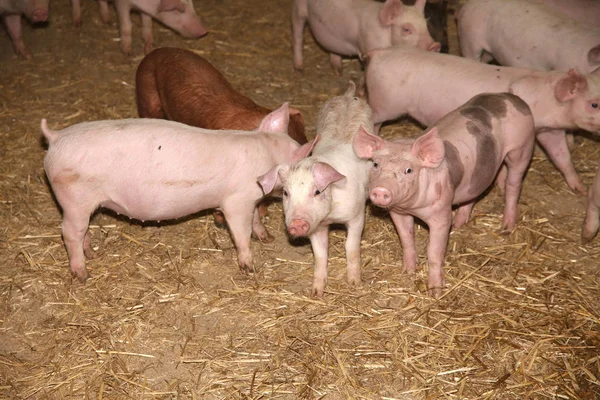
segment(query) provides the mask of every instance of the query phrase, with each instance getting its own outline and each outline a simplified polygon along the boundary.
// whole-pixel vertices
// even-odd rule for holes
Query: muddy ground
[[[164,224],[134,222],[100,211],[91,220],[91,238],[99,256],[87,263],[92,278],[83,284],[71,278],[60,232],[61,214],[46,180],[42,164],[46,148],[38,126],[43,117],[56,129],[85,121],[136,117],[134,72],[143,55],[139,18],[134,16],[133,56],[121,55],[115,13],[109,26],[102,25],[95,1],[83,1],[83,27],[74,28],[68,0],[53,1],[48,25],[33,28],[25,22],[23,36],[35,59],[26,61],[15,55],[5,31],[0,36],[0,398],[51,398],[172,398],[247,399],[270,398],[455,399],[591,399],[600,397],[600,272],[600,240],[581,246],[579,237],[586,199],[571,192],[560,174],[537,149],[524,183],[518,228],[508,236],[499,234],[504,200],[494,187],[475,207],[471,222],[450,235],[446,269],[447,293],[437,301],[426,294],[425,251],[429,235],[425,226],[416,228],[420,267],[416,276],[402,274],[402,250],[388,215],[370,206],[363,238],[363,284],[355,288],[345,282],[344,229],[331,232],[329,282],[323,299],[310,298],[313,254],[307,241],[290,242],[285,234],[281,203],[272,203],[266,225],[276,239],[272,244],[252,243],[257,272],[248,276],[239,271],[228,231],[215,227],[210,211]],[[304,113],[309,138],[313,137],[318,108],[330,97],[344,93],[350,79],[358,81],[362,73],[358,59],[345,59],[343,76],[333,75],[327,55],[305,31],[305,73],[294,73],[291,60],[290,1],[201,0],[195,6],[211,33],[200,40],[186,40],[155,22],[155,46],[180,46],[204,56],[229,78],[233,86],[262,105],[274,108],[287,101]],[[585,183],[590,185],[598,163],[600,144],[592,135],[579,134],[572,158]],[[415,136],[423,129],[407,118],[383,127],[383,137]],[[458,52],[453,35],[452,52]]]

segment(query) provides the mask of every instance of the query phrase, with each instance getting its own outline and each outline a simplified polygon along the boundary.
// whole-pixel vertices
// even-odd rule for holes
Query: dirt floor
[[[369,207],[363,239],[363,284],[358,288],[345,283],[344,229],[331,232],[329,282],[323,299],[310,298],[313,255],[308,241],[290,243],[285,233],[281,203],[271,204],[266,226],[277,239],[271,244],[252,243],[257,272],[249,276],[240,273],[228,231],[215,227],[210,211],[168,224],[138,223],[100,212],[91,219],[91,238],[99,256],[87,263],[92,278],[84,285],[72,279],[60,232],[61,214],[46,180],[42,162],[46,149],[39,128],[42,117],[56,130],[83,121],[136,117],[134,75],[143,54],[139,18],[134,16],[133,57],[121,55],[115,13],[109,26],[102,25],[96,2],[83,1],[83,27],[73,28],[69,1],[52,1],[50,23],[41,27],[24,26],[24,39],[35,58],[27,62],[15,55],[5,31],[0,34],[0,398],[100,398],[316,399],[600,399],[600,238],[586,247],[579,243],[586,199],[571,192],[560,174],[538,148],[525,180],[518,227],[510,236],[499,233],[504,201],[495,187],[475,206],[472,222],[451,234],[445,271],[448,286],[442,299],[435,300],[426,294],[425,251],[429,235],[424,225],[416,228],[420,267],[416,275],[402,274],[402,249],[387,213]],[[288,101],[304,113],[309,138],[313,138],[318,108],[330,97],[344,93],[350,79],[358,81],[362,71],[356,58],[345,60],[343,76],[334,76],[327,55],[305,31],[305,71],[302,76],[291,69],[290,1],[201,0],[195,6],[211,33],[200,40],[186,40],[155,22],[155,46],[175,46],[192,50],[208,59],[229,78],[236,89],[272,109]],[[590,185],[599,159],[600,144],[590,135],[579,135],[572,157],[585,183]],[[407,119],[383,127],[383,137],[416,136],[422,129]]]

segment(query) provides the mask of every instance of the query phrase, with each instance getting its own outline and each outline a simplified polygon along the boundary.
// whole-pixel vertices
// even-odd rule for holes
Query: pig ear
[[[184,12],[185,10],[184,6],[181,0],[160,0],[159,6],[158,8],[158,12],[164,12],[173,11]]]
[[[374,152],[380,150],[384,147],[385,143],[383,139],[378,136],[371,134],[361,125],[358,132],[354,135],[353,142],[353,148],[357,156],[365,159],[372,158]]]
[[[412,146],[411,153],[422,162],[422,166],[426,168],[437,168],[443,160],[445,155],[445,151],[443,141],[439,135],[437,127],[433,127],[430,131],[416,139]]]
[[[347,97],[354,97],[356,92],[356,84],[351,80],[349,80],[349,86],[344,96]]]
[[[289,114],[289,106],[287,102],[280,107],[264,117],[259,126],[257,130],[262,132],[279,133],[288,133],[288,128],[290,115]]]
[[[280,189],[282,185],[281,176],[286,174],[289,169],[289,166],[284,164],[280,164],[275,166],[270,170],[266,173],[258,177],[257,181],[261,187],[265,195],[270,194],[273,190]]]
[[[597,45],[588,52],[588,61],[590,65],[591,66],[595,66],[600,65],[600,45]]]
[[[338,181],[346,177],[340,173],[336,170],[330,165],[326,163],[320,162],[316,162],[313,167],[313,174],[315,185],[320,192],[323,192],[329,185]]]
[[[423,13],[424,13],[425,6],[426,4],[426,0],[417,0],[414,5],[414,6],[418,9]]]
[[[319,141],[321,138],[320,134],[317,134],[314,140],[301,146],[296,150],[294,152],[292,156],[292,160],[291,163],[293,164],[305,158],[313,151],[314,147]]]
[[[582,91],[587,89],[587,81],[585,77],[574,70],[570,69],[567,74],[567,75],[563,77],[557,82],[554,90],[556,99],[560,102],[564,102],[573,100],[576,96],[578,91]]]
[[[403,4],[401,0],[386,0],[379,14],[379,18],[380,22],[383,26],[388,26],[392,24],[394,20],[400,16],[403,12]]]

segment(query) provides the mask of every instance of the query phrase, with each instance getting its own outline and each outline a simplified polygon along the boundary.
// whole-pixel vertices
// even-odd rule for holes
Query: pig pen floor
[[[329,283],[323,300],[310,298],[313,256],[307,240],[291,244],[286,237],[280,202],[272,203],[266,226],[277,239],[271,244],[252,243],[257,271],[248,277],[240,272],[228,232],[215,227],[210,212],[166,224],[141,224],[99,212],[91,220],[91,240],[99,255],[87,264],[92,277],[85,285],[71,279],[60,231],[61,214],[51,194],[42,165],[45,149],[38,124],[45,117],[54,129],[85,121],[135,117],[134,74],[142,55],[139,18],[134,18],[133,57],[120,54],[114,10],[111,25],[103,27],[95,2],[84,0],[83,27],[73,28],[68,1],[52,2],[50,23],[45,27],[24,26],[24,40],[35,56],[30,62],[17,57],[5,32],[0,37],[0,398],[100,398],[315,399],[591,399],[600,397],[600,238],[588,246],[579,244],[586,199],[571,192],[560,175],[538,148],[524,183],[518,228],[509,235],[499,235],[503,204],[501,194],[492,188],[475,207],[472,222],[450,235],[446,269],[447,291],[439,301],[426,295],[425,251],[428,238],[426,227],[417,227],[420,269],[414,277],[402,273],[402,250],[388,215],[369,206],[363,241],[363,284],[354,288],[345,282],[344,230],[331,232]],[[155,45],[185,47],[207,58],[230,79],[234,87],[272,109],[287,101],[304,112],[309,137],[313,137],[318,108],[331,96],[343,94],[350,79],[357,81],[362,73],[357,59],[345,60],[343,77],[332,74],[327,55],[305,31],[305,74],[294,73],[291,66],[290,1],[201,0],[195,6],[212,33],[199,40],[187,40],[154,23]],[[590,185],[599,159],[600,145],[591,135],[580,135],[572,158],[585,183]],[[382,132],[386,138],[417,135],[421,129],[408,119],[387,125]]]

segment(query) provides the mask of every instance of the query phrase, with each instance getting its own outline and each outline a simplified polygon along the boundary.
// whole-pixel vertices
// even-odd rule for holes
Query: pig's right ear
[[[372,158],[375,151],[380,150],[385,146],[385,141],[381,137],[371,134],[361,125],[358,132],[354,135],[353,142],[353,148],[356,154],[360,158],[367,159]]]
[[[266,173],[258,177],[257,181],[261,187],[265,195],[266,195],[277,189],[281,189],[282,183],[280,173],[285,175],[289,169],[289,166],[284,164],[280,164],[275,166],[270,170]]]
[[[392,24],[395,19],[402,15],[403,11],[403,4],[401,0],[386,0],[379,14],[379,19],[380,23],[384,26],[388,26]]]
[[[290,117],[289,112],[289,106],[287,102],[280,107],[264,117],[259,126],[257,131],[274,133],[282,133],[287,134],[288,130],[289,120]]]
[[[158,11],[159,12],[177,11],[183,13],[185,10],[184,6],[181,0],[160,0]]]
[[[423,135],[416,139],[411,148],[411,153],[421,161],[423,167],[428,168],[437,168],[443,160],[445,156],[445,150],[443,141],[439,135],[437,127],[434,127]]]
[[[585,77],[574,70],[570,69],[566,76],[562,77],[556,84],[554,92],[556,99],[560,102],[565,102],[573,100],[576,96],[578,91],[582,91],[587,89],[587,81]]]
[[[590,66],[594,67],[595,66],[600,66],[600,45],[598,45],[588,51],[588,61],[590,65]]]
[[[309,156],[313,150],[315,145],[318,143],[321,138],[320,134],[317,134],[313,141],[305,144],[301,146],[293,152],[291,163],[294,164],[303,159]]]

